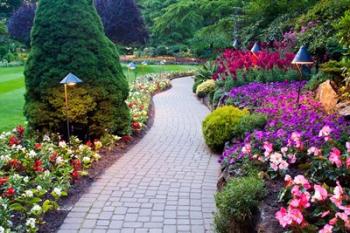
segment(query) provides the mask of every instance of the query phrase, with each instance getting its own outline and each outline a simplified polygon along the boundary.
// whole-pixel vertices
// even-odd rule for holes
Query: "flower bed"
[[[24,231],[31,232],[36,232],[41,221],[43,214],[58,207],[57,201],[61,196],[65,196],[72,182],[87,173],[87,169],[96,161],[100,158],[98,151],[102,144],[98,141],[84,145],[76,138],[72,138],[72,143],[69,147],[64,141],[60,141],[58,136],[56,139],[45,136],[43,142],[37,143],[24,137],[24,127],[18,127],[12,132],[4,133],[0,135],[0,149],[1,153],[0,160],[0,220],[1,224],[0,229],[1,232],[10,232],[10,229],[20,232]]]
[[[232,103],[238,106],[248,108],[253,111],[261,113],[267,116],[267,123],[263,130],[256,130],[246,135],[244,140],[233,139],[222,155],[220,161],[224,170],[232,174],[237,167],[245,161],[250,161],[262,171],[267,181],[271,179],[284,180],[287,186],[282,190],[280,198],[285,205],[276,213],[276,217],[282,227],[287,228],[293,232],[348,232],[350,229],[349,192],[348,188],[350,184],[350,161],[349,124],[343,118],[336,115],[327,115],[310,92],[304,92],[300,99],[300,106],[296,103],[298,86],[305,83],[295,82],[282,82],[269,84],[253,83],[232,89],[227,103]],[[293,178],[289,174],[293,174]]]

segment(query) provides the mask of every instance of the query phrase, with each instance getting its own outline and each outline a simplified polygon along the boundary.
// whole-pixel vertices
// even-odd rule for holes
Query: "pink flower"
[[[250,154],[251,152],[251,145],[247,143],[247,145],[246,143],[242,149],[242,153],[246,154]]]
[[[323,201],[327,199],[328,195],[328,193],[326,189],[319,185],[314,185],[314,188],[315,192],[313,196],[312,197],[312,202],[319,201]]]
[[[334,147],[331,151],[329,156],[329,160],[331,163],[336,165],[337,167],[338,168],[342,166],[341,155],[341,151],[338,149]]]
[[[346,160],[346,166],[349,170],[350,166],[350,158],[349,156]]]
[[[297,159],[295,154],[288,154],[288,160],[289,158],[288,162],[291,164],[294,164],[295,163]]]
[[[285,175],[284,179],[285,183],[285,186],[288,187],[292,185],[293,183],[293,181],[290,175],[286,174],[288,175]]]
[[[289,163],[284,160],[283,159],[279,165],[279,169],[282,170],[284,170],[288,169],[289,164],[287,164]]]
[[[300,189],[298,185],[294,185],[291,190],[292,195],[295,196],[300,196],[301,194],[301,193]]]
[[[340,219],[344,221],[344,223],[348,223],[349,221],[348,215],[347,214],[338,212],[335,216]]]
[[[329,216],[330,210],[326,211],[324,211],[321,216],[321,218],[323,218],[327,216],[328,214]]]
[[[314,156],[318,156],[321,155],[321,150],[315,147],[310,147],[312,148],[309,148],[307,152],[309,156],[310,155],[313,154]]]
[[[287,212],[287,210],[286,209],[282,207],[279,211],[275,213],[275,217],[279,222],[279,223],[282,227],[286,227],[286,226],[291,224],[292,223],[292,219]]]
[[[263,147],[265,150],[264,154],[265,156],[266,157],[267,157],[272,153],[273,149],[273,145],[270,143],[266,141],[266,143],[265,141]]]
[[[333,227],[332,225],[327,224],[318,232],[321,233],[332,233]]]
[[[334,194],[330,199],[338,208],[342,206],[343,193],[344,193],[343,189],[340,185],[338,181],[337,184],[338,185],[334,188],[333,193]]]
[[[325,126],[321,129],[319,133],[319,137],[324,137],[325,141],[328,141],[330,138],[330,134],[332,131],[332,129],[328,126],[327,125]]]
[[[302,193],[293,199],[292,200],[290,203],[290,207],[291,206],[295,208],[300,208],[298,209],[306,208],[310,207],[310,202],[309,204],[310,196],[310,195],[307,191],[306,193]]]
[[[299,175],[294,178],[294,183],[297,184],[301,185],[307,190],[311,188],[311,186],[308,180],[302,175]]]
[[[347,152],[350,153],[350,142],[346,142],[346,144]]]
[[[289,208],[288,211],[290,218],[291,216],[292,221],[298,224],[301,224],[303,222],[304,218],[302,213],[299,209]]]

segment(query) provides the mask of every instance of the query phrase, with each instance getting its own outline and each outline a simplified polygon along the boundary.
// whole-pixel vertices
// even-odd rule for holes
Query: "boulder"
[[[338,96],[332,85],[330,80],[328,80],[319,85],[319,86],[316,92],[316,97],[320,102],[328,114],[329,113],[333,113],[337,110],[336,106],[338,102]]]
[[[348,117],[350,116],[350,101],[345,101],[347,102],[342,102],[336,105],[337,111],[341,116]]]

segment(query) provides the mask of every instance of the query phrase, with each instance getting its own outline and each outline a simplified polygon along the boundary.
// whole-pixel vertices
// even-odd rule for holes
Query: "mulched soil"
[[[149,110],[149,116],[146,128],[138,134],[134,135],[132,141],[128,143],[118,142],[113,149],[109,150],[100,150],[101,159],[97,162],[93,164],[89,171],[88,176],[82,177],[72,185],[66,198],[62,198],[59,202],[60,209],[58,210],[49,212],[45,214],[44,219],[45,224],[41,225],[38,233],[53,233],[57,231],[64,221],[69,212],[72,207],[80,198],[87,190],[90,187],[91,183],[95,181],[97,177],[103,174],[105,170],[115,163],[116,161],[129,151],[133,146],[137,144],[152,126],[154,121],[155,111],[154,104],[152,100]]]

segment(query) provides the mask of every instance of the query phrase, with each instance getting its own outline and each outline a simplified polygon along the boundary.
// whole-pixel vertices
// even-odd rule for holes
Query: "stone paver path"
[[[203,119],[209,112],[193,95],[191,89],[193,82],[192,77],[172,80],[173,88],[154,97],[155,109],[156,113],[153,126],[144,138],[105,172],[91,187],[74,206],[61,227],[58,233],[73,232],[90,232],[139,233],[143,232],[156,233],[181,233],[199,233],[212,232],[213,213],[215,209],[214,196],[218,172],[217,158],[209,152],[204,143],[201,131],[201,123]]]

